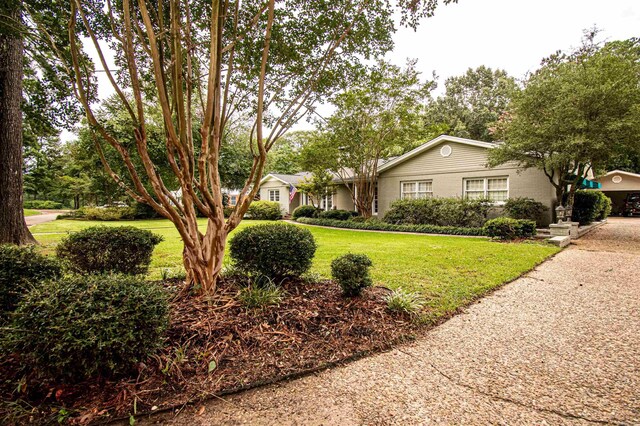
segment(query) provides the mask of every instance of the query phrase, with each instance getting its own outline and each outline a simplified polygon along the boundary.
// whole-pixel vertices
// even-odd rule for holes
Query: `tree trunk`
[[[27,227],[25,222],[23,208],[22,143],[22,113],[21,109],[22,95],[23,61],[23,46],[22,39],[17,30],[11,31],[11,24],[15,25],[20,19],[20,2],[7,2],[0,9],[0,14],[4,15],[1,19],[9,21],[9,25],[0,25],[0,243],[11,243],[22,245],[36,242]]]
[[[224,221],[218,221],[210,218],[207,223],[207,230],[204,235],[192,236],[199,242],[199,246],[190,248],[188,244],[184,244],[183,255],[183,262],[187,276],[187,281],[185,289],[195,288],[199,294],[215,294],[217,280],[222,269],[227,236],[224,226]]]

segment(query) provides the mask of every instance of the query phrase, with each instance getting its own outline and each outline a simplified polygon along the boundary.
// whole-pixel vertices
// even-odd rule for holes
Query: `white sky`
[[[601,40],[616,40],[640,36],[640,0],[459,0],[459,3],[440,7],[434,17],[422,21],[417,31],[401,27],[394,37],[396,48],[385,57],[396,65],[403,65],[407,58],[417,58],[419,68],[428,79],[434,70],[439,77],[437,94],[442,92],[444,80],[448,77],[463,74],[469,67],[474,68],[481,65],[503,69],[516,78],[522,78],[527,72],[537,69],[541,59],[558,50],[566,50],[579,44],[584,30],[595,25],[603,31],[600,35]],[[113,92],[105,76],[99,75],[99,94],[102,99]],[[304,120],[295,128],[302,129],[311,127]],[[75,135],[65,132],[62,136],[63,140],[73,139]],[[327,109],[319,108],[321,114]]]

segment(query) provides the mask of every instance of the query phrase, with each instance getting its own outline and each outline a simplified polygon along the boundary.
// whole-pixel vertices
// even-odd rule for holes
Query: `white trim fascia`
[[[378,172],[381,172],[395,166],[429,149],[435,145],[440,143],[446,141],[490,149],[498,146],[498,143],[492,143],[445,135],[441,135],[390,161],[382,165],[378,168]]]
[[[613,174],[621,174],[630,176],[638,178],[640,178],[640,174],[618,170],[614,170],[612,171],[607,173],[597,178],[595,179],[597,179],[609,176]]]
[[[261,179],[260,184],[261,186],[268,178],[272,178],[285,184],[285,185],[289,185],[290,183],[291,182],[287,182],[271,174],[267,174],[264,178]]]

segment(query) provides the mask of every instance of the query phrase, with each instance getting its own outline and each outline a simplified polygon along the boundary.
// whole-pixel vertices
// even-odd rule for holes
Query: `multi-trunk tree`
[[[425,102],[433,86],[432,81],[422,82],[414,60],[409,62],[404,69],[382,61],[356,84],[336,96],[333,101],[337,111],[322,125],[322,136],[303,148],[304,165],[325,169],[335,174],[350,192],[357,211],[364,217],[371,217],[377,182],[378,167],[382,160],[392,155],[401,154],[419,141],[423,132],[421,117]]]
[[[131,197],[150,206],[174,223],[184,243],[183,258],[189,284],[205,294],[213,294],[222,265],[227,235],[238,225],[258,190],[268,152],[280,137],[313,107],[314,103],[332,93],[342,82],[350,80],[362,67],[361,61],[384,53],[392,47],[393,18],[394,8],[385,0],[346,0],[316,1],[282,0],[246,1],[214,0],[210,2],[127,0],[109,1],[101,8],[84,0],[70,0],[69,41],[75,78],[74,89],[87,114],[87,120],[95,135],[96,148],[110,174]],[[241,190],[237,204],[228,219],[224,218],[219,163],[225,130],[236,115],[251,117],[249,141],[252,161],[248,177]],[[81,62],[80,36],[87,33],[98,55],[100,64],[129,118],[133,144],[126,144],[111,133],[95,113],[89,94],[92,88],[91,73]],[[149,154],[146,102],[156,102],[161,108],[165,137],[166,156],[180,187],[181,198],[176,197],[157,170]],[[416,26],[419,16],[432,14],[438,1],[398,0],[404,23]],[[129,186],[102,154],[106,143],[117,151],[129,174]],[[121,68],[117,75],[110,71],[99,39],[103,33],[118,56],[116,62]],[[205,230],[198,229],[197,213],[207,218]]]
[[[584,41],[582,47],[568,54],[557,54],[545,60],[542,67],[530,76],[523,91],[515,96],[508,114],[504,115],[498,127],[499,133],[505,141],[490,152],[490,166],[512,161],[524,168],[534,167],[543,171],[556,189],[558,202],[573,205],[573,195],[589,172],[600,173],[612,160],[629,152],[636,153],[640,151],[640,43],[638,39],[610,42],[601,47],[592,40],[597,32],[591,32]]]

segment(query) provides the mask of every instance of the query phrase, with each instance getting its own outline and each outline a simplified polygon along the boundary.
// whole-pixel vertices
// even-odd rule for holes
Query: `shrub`
[[[272,305],[277,305],[282,301],[283,295],[283,291],[273,283],[267,285],[261,286],[254,285],[242,288],[239,293],[238,296],[239,301],[246,307],[251,308],[261,308]]]
[[[172,280],[186,280],[187,274],[184,267],[177,267],[175,268],[163,268],[161,271],[161,277],[163,281]]]
[[[315,218],[299,218],[297,222],[305,224],[350,229],[389,231],[439,234],[454,235],[462,235],[479,236],[486,235],[484,228],[477,227],[473,228],[469,227],[438,226],[434,225],[399,225],[383,222],[375,218],[370,218],[364,221],[351,219],[347,221]]]
[[[392,203],[390,209],[384,217],[384,222],[396,224],[427,225],[469,227],[481,227],[486,220],[491,204],[486,200],[473,200],[458,198],[425,198],[427,199],[399,200]]]
[[[350,220],[353,216],[351,211],[343,210],[329,210],[327,211],[323,211],[317,216],[324,219],[345,220]]]
[[[59,202],[52,201],[46,200],[27,200],[23,202],[23,207],[27,209],[36,209],[55,210],[63,208],[63,204]]]
[[[57,247],[57,255],[70,264],[71,269],[77,272],[98,273],[111,272],[129,274],[141,274],[147,272],[154,247],[162,241],[162,237],[149,231],[130,226],[116,227],[97,226],[88,228],[69,235]]]
[[[249,219],[258,220],[278,220],[282,218],[282,214],[280,205],[278,202],[264,201],[253,201],[247,210],[246,214]]]
[[[494,219],[487,221],[485,225],[486,234],[491,237],[506,240],[512,240],[518,238],[530,238],[536,234],[536,225],[534,221],[521,219],[516,219],[505,217],[499,217]]]
[[[341,287],[342,291],[345,296],[357,296],[362,293],[363,289],[372,285],[372,281],[368,270],[372,266],[372,262],[366,254],[356,254],[348,253],[333,260],[331,264],[332,278]]]
[[[548,226],[549,222],[546,212],[548,211],[548,207],[542,203],[530,198],[519,197],[521,198],[511,198],[507,200],[504,205],[504,211],[508,217],[516,219],[526,219],[535,221],[538,227]]]
[[[262,275],[275,280],[290,276],[300,276],[310,268],[316,249],[316,243],[310,231],[296,225],[279,223],[280,224],[267,224],[247,227],[236,233],[230,240],[230,255],[240,269],[250,273]]]
[[[161,217],[160,214],[149,205],[145,203],[135,202],[133,206],[132,205],[133,211],[133,219],[152,219]]]
[[[596,220],[603,220],[611,213],[611,200],[600,191],[586,190],[578,190],[575,194],[572,215],[572,220],[580,223],[580,225],[586,225],[591,223]]]
[[[398,288],[391,293],[386,299],[388,309],[392,311],[406,313],[412,315],[421,311],[426,304],[426,300],[419,294],[405,291],[401,288]]]
[[[294,220],[299,218],[302,217],[317,217],[320,211],[320,210],[315,207],[311,205],[303,205],[298,207],[293,211],[292,216]]]
[[[45,256],[36,251],[34,246],[19,247],[14,245],[5,244],[0,246],[0,317],[14,310],[21,297],[33,286],[43,281],[51,279],[58,279],[61,275],[61,270],[60,263],[54,258]]]
[[[74,212],[72,216],[76,218],[99,221],[113,221],[134,219],[136,215],[136,208],[132,207],[118,207],[115,206],[111,207],[83,207]]]
[[[136,364],[152,354],[162,344],[162,336],[168,324],[168,298],[163,289],[157,285],[135,277],[116,275],[77,276],[49,282],[34,289],[23,298],[14,314],[12,328],[8,337],[9,348],[24,357],[25,361],[36,370],[58,379],[75,381],[99,375],[110,376],[129,373],[135,370]]]

